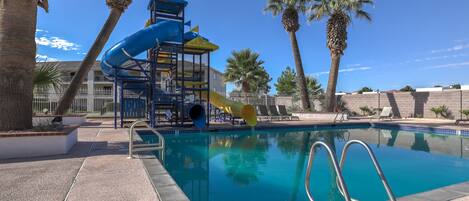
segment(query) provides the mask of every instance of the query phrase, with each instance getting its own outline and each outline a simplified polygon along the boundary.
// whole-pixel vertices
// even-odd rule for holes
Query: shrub
[[[359,108],[362,112],[363,115],[366,116],[370,116],[376,114],[376,109],[370,108],[367,106],[363,106]]]
[[[465,115],[466,119],[469,119],[469,109],[465,109],[467,110],[463,110],[459,111],[461,112],[461,114]]]
[[[445,117],[445,118],[449,116],[450,114],[448,107],[444,105],[441,106],[435,107],[434,107],[430,109],[436,116],[436,118],[439,118],[439,116]]]

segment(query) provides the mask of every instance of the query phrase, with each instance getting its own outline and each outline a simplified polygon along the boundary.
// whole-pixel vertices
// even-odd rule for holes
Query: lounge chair
[[[285,105],[278,105],[277,107],[279,112],[281,116],[289,118],[289,120],[291,120],[295,119],[300,120],[298,116],[293,116],[293,115],[288,113],[286,108]]]
[[[392,107],[383,107],[383,108],[380,114],[378,115],[370,116],[370,119],[374,119],[373,118],[381,120],[379,119],[382,119],[387,118],[392,119],[393,116],[392,111]]]
[[[272,115],[271,117],[268,112],[267,106],[263,105],[257,105],[257,117],[260,122],[261,120],[265,119],[269,121],[273,120],[272,119]]]
[[[279,120],[282,120],[286,118],[288,119],[289,118],[288,116],[284,116],[280,115],[278,111],[276,106],[275,105],[271,105],[268,107],[271,117],[271,118],[275,118]]]

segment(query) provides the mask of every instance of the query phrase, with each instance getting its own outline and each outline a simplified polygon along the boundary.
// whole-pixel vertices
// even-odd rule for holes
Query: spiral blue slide
[[[115,68],[123,65],[124,63],[147,50],[159,45],[160,43],[167,42],[181,42],[181,32],[183,32],[182,28],[178,22],[166,20],[163,20],[155,24],[149,26],[129,36],[116,44],[103,55],[101,65],[102,72],[108,79],[114,80],[115,75],[127,77],[129,73],[127,70]],[[202,106],[198,105],[199,106],[191,106],[187,112],[191,118],[195,126],[199,128],[205,127],[205,114]],[[186,39],[191,39],[193,34],[185,34]]]

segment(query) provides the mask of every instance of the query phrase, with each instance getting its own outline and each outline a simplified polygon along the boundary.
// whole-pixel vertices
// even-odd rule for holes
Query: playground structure
[[[239,117],[244,119],[248,125],[255,126],[257,122],[256,112],[253,106],[227,100],[224,96],[210,90],[210,54],[219,47],[199,34],[197,28],[185,32],[185,8],[188,3],[183,0],[150,0],[148,7],[151,15],[144,28],[121,41],[104,53],[101,64],[102,71],[107,78],[113,80],[115,85],[114,98],[119,104],[114,104],[114,127],[117,128],[119,116],[121,128],[127,119],[147,118],[150,126],[154,127],[166,125],[183,126],[189,122],[200,129],[210,125],[211,109],[211,104],[234,118]],[[135,58],[146,51],[146,59]]]

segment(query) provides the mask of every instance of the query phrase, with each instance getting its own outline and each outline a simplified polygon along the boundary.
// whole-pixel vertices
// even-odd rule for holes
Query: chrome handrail
[[[129,154],[128,158],[131,159],[133,158],[133,153],[139,151],[147,151],[160,150],[160,160],[164,162],[165,141],[164,137],[157,131],[153,128],[147,124],[145,120],[138,120],[134,122],[130,125],[129,132],[129,150],[128,154]],[[133,135],[135,131],[135,127],[139,124],[142,124],[152,131],[159,139],[159,143],[150,144],[133,145]]]
[[[317,146],[324,146],[332,162],[338,181],[340,187],[339,188],[343,190],[343,195],[346,201],[350,201],[353,199],[351,199],[344,181],[339,165],[338,165],[335,153],[330,147],[329,145],[321,141],[317,141],[311,146],[309,155],[308,162],[305,179],[305,186],[307,194],[308,197],[310,201],[314,201],[314,199],[309,189],[310,189],[310,175],[315,153],[314,148]]]
[[[380,178],[387,193],[388,197],[390,201],[396,201],[396,199],[392,191],[378,162],[373,152],[369,146],[369,145],[362,141],[358,140],[350,140],[345,144],[343,149],[342,152],[340,160],[339,165],[341,171],[343,170],[343,166],[346,158],[346,155],[349,149],[352,144],[358,144],[365,148],[369,155],[377,172],[377,173]],[[340,185],[338,185],[340,193],[345,196],[343,190],[342,190]],[[340,184],[340,180],[336,180],[338,181],[336,182]],[[345,191],[346,195],[347,194],[349,192]]]

